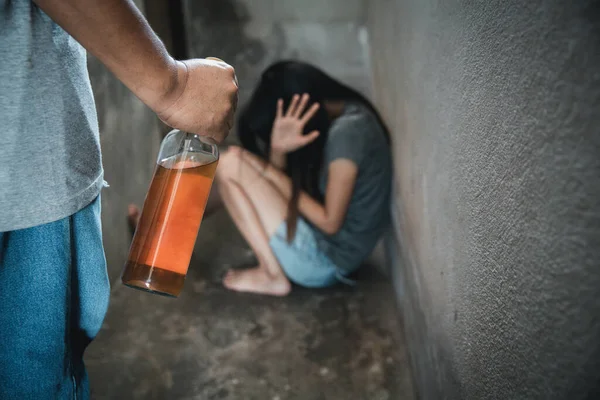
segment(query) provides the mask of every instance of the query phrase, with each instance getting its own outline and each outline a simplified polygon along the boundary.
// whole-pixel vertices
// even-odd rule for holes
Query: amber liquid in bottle
[[[201,222],[212,184],[218,161],[211,154],[204,155],[196,153],[193,160],[183,160],[180,154],[164,161],[157,166],[130,249],[129,257],[122,276],[122,282],[127,286],[174,297],[178,296],[182,289]]]

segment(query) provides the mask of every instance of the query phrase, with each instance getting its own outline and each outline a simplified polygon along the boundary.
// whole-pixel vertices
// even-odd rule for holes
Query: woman
[[[274,64],[265,71],[248,105],[239,118],[239,134],[243,148],[231,147],[221,158],[217,174],[218,188],[225,205],[237,226],[256,254],[259,263],[257,267],[244,270],[230,270],[224,279],[224,285],[232,290],[282,296],[291,292],[290,281],[305,287],[326,287],[343,280],[369,256],[389,221],[389,203],[392,168],[387,132],[376,110],[363,96],[312,66],[304,63],[287,61]]]

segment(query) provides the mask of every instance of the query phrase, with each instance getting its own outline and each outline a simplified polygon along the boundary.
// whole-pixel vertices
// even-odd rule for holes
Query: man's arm
[[[129,0],[33,0],[39,7],[97,58],[138,97],[158,114],[165,122],[173,127],[212,137],[219,142],[226,136],[233,122],[233,114],[237,99],[237,85],[233,69],[224,62],[200,59],[180,62],[172,58],[135,5]]]

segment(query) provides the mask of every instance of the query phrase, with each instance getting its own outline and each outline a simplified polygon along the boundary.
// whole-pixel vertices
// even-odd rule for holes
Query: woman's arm
[[[328,178],[324,201],[323,205],[304,192],[301,192],[298,205],[300,213],[323,232],[330,235],[337,233],[343,225],[350,202],[355,185],[358,173],[358,166],[353,162],[346,159],[339,159],[334,161],[329,165]],[[291,183],[287,185],[291,195]]]
[[[358,167],[353,161],[346,159],[338,159],[329,164],[328,181],[325,194],[324,205],[305,192],[301,192],[298,201],[299,212],[314,225],[326,234],[332,235],[338,232],[343,224],[355,185],[358,174]],[[269,180],[288,200],[292,196],[292,187],[290,178],[276,167],[269,163],[265,163],[252,154],[245,153],[244,158],[256,169],[263,172],[265,178]]]
[[[272,150],[269,159],[270,164],[277,168],[278,169],[283,171],[286,167],[286,154]]]
[[[248,155],[249,163],[258,170],[263,172],[265,177],[289,200],[292,196],[292,187],[290,178],[281,171],[285,168],[286,155],[314,141],[319,135],[319,131],[313,131],[303,136],[303,128],[321,106],[316,102],[304,113],[309,100],[309,94],[294,95],[286,112],[283,109],[283,100],[279,99],[277,103],[276,114],[271,135],[271,150],[270,163],[265,164],[253,155]],[[338,232],[343,224],[358,175],[358,167],[356,163],[348,159],[340,158],[329,164],[328,177],[324,204],[320,203],[305,192],[300,192],[298,203],[299,212],[314,225],[326,234],[332,235]]]

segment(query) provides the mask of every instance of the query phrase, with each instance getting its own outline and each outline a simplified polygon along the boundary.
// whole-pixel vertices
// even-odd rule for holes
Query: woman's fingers
[[[278,99],[276,109],[276,118],[281,118],[283,115],[283,99]]]
[[[301,96],[301,97],[300,101],[293,115],[297,118],[299,119],[304,111],[308,102],[310,96],[306,93]]]
[[[315,140],[319,135],[319,131],[315,130],[306,135],[299,137],[299,141],[301,145],[300,147],[302,147],[307,145]]]
[[[318,110],[320,106],[319,103],[314,103],[302,117],[300,121],[304,126],[314,115],[315,115]]]
[[[287,117],[293,116],[299,100],[300,96],[298,95],[294,95],[292,98],[292,99],[285,115]]]

